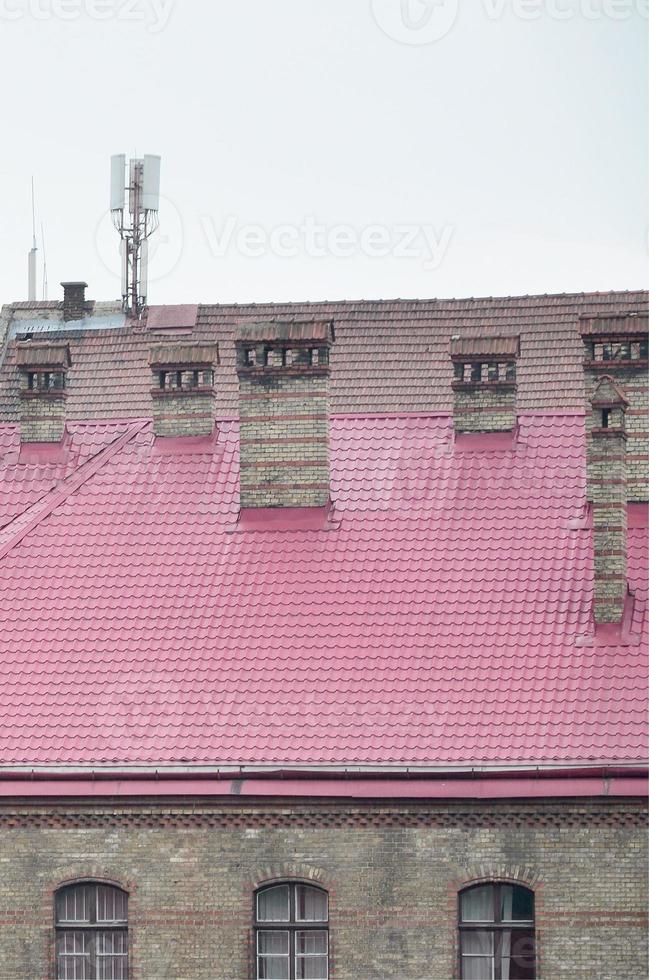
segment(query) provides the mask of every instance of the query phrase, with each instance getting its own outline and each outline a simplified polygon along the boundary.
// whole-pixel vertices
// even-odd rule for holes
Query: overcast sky
[[[118,297],[118,240],[107,215],[111,153],[162,155],[161,229],[152,246],[150,303],[492,295],[637,288],[646,286],[648,250],[647,44],[649,0],[459,0],[389,0],[0,0],[2,108],[0,303],[26,298],[31,225],[30,177],[35,176],[38,234],[44,222],[50,298],[59,298],[61,279],[87,279],[91,299]]]

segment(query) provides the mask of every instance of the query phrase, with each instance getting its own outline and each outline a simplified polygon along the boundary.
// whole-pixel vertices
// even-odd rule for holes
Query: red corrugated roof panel
[[[238,424],[221,421],[217,438],[178,455],[157,453],[150,422],[72,424],[67,464],[19,465],[16,427],[0,427],[0,549],[0,762],[5,765],[200,764],[466,764],[555,763],[638,760],[647,754],[647,647],[633,640],[589,648],[578,641],[590,633],[593,583],[591,532],[583,520],[585,485],[584,418],[574,413],[523,414],[515,446],[476,452],[455,450],[450,416],[435,414],[332,418],[331,472],[333,510],[323,525],[298,529],[238,527]],[[635,599],[629,636],[647,635],[647,532],[633,523],[630,529],[629,576]]]

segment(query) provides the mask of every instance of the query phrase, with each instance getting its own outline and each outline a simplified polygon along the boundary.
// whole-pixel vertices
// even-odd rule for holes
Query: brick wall
[[[88,310],[88,305],[85,299],[85,291],[87,287],[87,283],[80,281],[61,282],[64,292],[64,297],[62,306],[64,321],[82,319],[86,314]]]
[[[157,437],[209,436],[214,429],[214,392],[212,388],[190,390],[160,391],[152,388],[154,431]]]
[[[617,623],[621,621],[628,590],[627,577],[627,465],[625,419],[627,403],[608,375],[598,381],[592,397],[587,446],[587,493],[593,509],[594,589],[594,618],[597,623]],[[606,428],[602,425],[606,414]]]
[[[620,317],[598,322],[587,320],[582,322],[582,333],[585,346],[585,363],[586,397],[589,401],[603,374],[610,375],[622,391],[628,402],[626,414],[627,498],[629,502],[649,501],[649,361],[641,344],[646,344],[646,318],[628,318]],[[608,347],[610,352],[619,353],[621,344],[632,356],[603,360],[603,348]],[[630,333],[629,322],[636,323],[636,333]]]
[[[330,327],[325,324],[319,333],[312,324],[271,324],[258,329],[243,327],[237,338],[237,369],[239,380],[240,452],[240,496],[242,508],[277,507],[323,507],[329,501],[329,359]]]
[[[646,367],[642,368],[616,367],[614,362],[606,362],[606,373],[611,375],[624,393],[629,405],[626,411],[627,492],[629,501],[649,501],[649,380]],[[591,397],[603,371],[586,368],[586,382],[587,398]]]
[[[504,383],[486,382],[473,384],[469,382],[454,382],[454,427],[456,432],[488,432],[511,431],[515,428],[517,419],[516,410],[516,385],[512,383]]]
[[[66,400],[67,394],[64,390],[35,392],[21,388],[21,418],[20,425],[21,443],[58,443],[63,437],[65,429],[66,415]]]
[[[640,980],[646,976],[647,847],[646,814],[640,802],[593,801],[576,803],[408,804],[401,805],[277,804],[126,806],[111,810],[92,805],[49,808],[5,806],[0,813],[0,956],[2,980],[42,980],[53,975],[53,892],[60,884],[82,876],[109,880],[128,889],[133,980],[243,980],[252,976],[252,895],[258,884],[291,876],[318,882],[330,892],[331,977],[335,980],[450,980],[457,976],[456,922],[458,889],[477,880],[516,880],[535,889],[539,978],[553,980]]]

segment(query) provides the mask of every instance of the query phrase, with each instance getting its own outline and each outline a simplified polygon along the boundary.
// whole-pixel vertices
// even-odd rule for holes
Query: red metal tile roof
[[[630,528],[629,575],[636,598],[627,641],[589,647],[593,543],[584,519],[585,463],[583,412],[524,413],[516,443],[455,452],[450,416],[431,412],[377,416],[338,415],[332,419],[331,481],[334,509],[321,529],[259,530],[238,528],[238,423],[222,420],[217,440],[177,454],[157,452],[149,420],[72,424],[66,463],[19,465],[16,426],[0,426],[0,595],[0,761],[3,765],[108,764],[472,764],[626,762],[646,756],[647,648],[634,639],[647,628],[647,522],[636,508]]]

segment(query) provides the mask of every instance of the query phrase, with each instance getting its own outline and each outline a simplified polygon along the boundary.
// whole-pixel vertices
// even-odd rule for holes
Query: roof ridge
[[[3,532],[10,532],[13,523],[28,518],[25,523],[21,523],[15,534],[10,534],[4,544],[0,545],[0,561],[36,527],[52,513],[55,509],[89,480],[102,466],[122,449],[130,440],[150,423],[149,419],[135,422],[129,426],[125,432],[98,453],[85,462],[55,487],[48,491],[26,511],[18,515],[3,528]]]
[[[362,297],[352,298],[296,300],[272,300],[249,302],[216,302],[202,301],[198,304],[199,310],[222,309],[258,309],[268,307],[301,307],[340,306],[406,304],[428,304],[498,302],[529,300],[577,299],[592,300],[633,296],[649,296],[649,291],[643,287],[635,289],[561,292],[553,293],[524,293],[499,295],[398,297]]]

